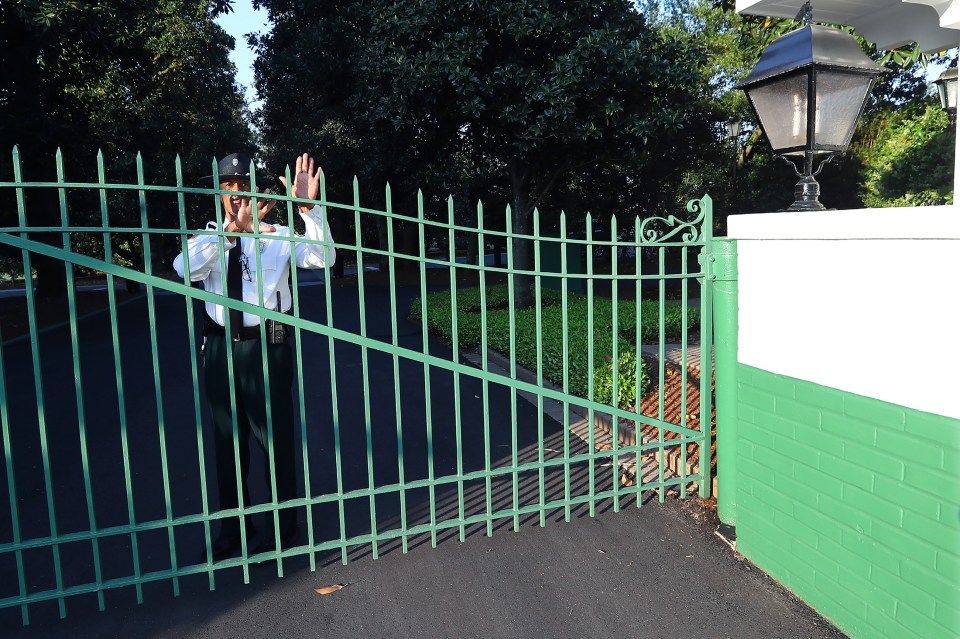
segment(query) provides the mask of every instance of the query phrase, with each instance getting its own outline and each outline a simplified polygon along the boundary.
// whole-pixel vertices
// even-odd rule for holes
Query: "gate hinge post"
[[[736,526],[736,507],[738,414],[738,257],[736,240],[729,238],[716,238],[711,241],[707,273],[713,283],[713,317],[716,374],[716,404],[717,490],[718,516],[722,522],[731,526]]]

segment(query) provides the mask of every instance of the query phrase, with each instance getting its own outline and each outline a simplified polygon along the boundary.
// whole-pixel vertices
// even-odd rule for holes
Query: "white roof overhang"
[[[941,51],[957,47],[960,41],[960,0],[813,0],[813,20],[822,22],[853,26],[857,34],[883,49],[891,49],[916,41],[925,52]],[[736,0],[737,13],[784,18],[795,18],[805,0]]]

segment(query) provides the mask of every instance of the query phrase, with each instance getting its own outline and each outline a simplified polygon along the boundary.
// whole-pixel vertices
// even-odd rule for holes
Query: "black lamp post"
[[[955,123],[956,119],[957,107],[958,71],[957,67],[953,67],[944,71],[935,82],[943,109],[947,112],[951,124]]]
[[[737,163],[738,159],[737,156],[739,148],[739,139],[742,129],[742,120],[733,115],[725,124],[728,135],[731,140],[733,148],[733,161],[731,177],[731,207],[735,199],[736,193]]]
[[[756,67],[736,88],[744,90],[775,155],[790,164],[800,179],[795,188],[795,201],[787,211],[822,210],[826,208],[818,201],[820,189],[815,177],[826,163],[845,152],[849,145],[870,91],[878,75],[888,71],[866,56],[855,39],[843,31],[812,24],[812,11],[808,2],[804,8],[806,25],[775,40],[763,53]],[[803,159],[802,172],[796,168],[793,158]]]

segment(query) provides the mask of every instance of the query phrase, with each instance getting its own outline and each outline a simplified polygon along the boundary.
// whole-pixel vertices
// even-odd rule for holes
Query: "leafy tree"
[[[20,148],[26,180],[55,180],[53,153],[62,149],[68,181],[96,178],[95,153],[102,148],[110,180],[135,180],[135,154],[140,150],[149,181],[173,182],[174,156],[180,152],[189,181],[209,171],[212,155],[252,147],[250,131],[244,121],[244,105],[228,55],[234,41],[213,20],[220,11],[230,10],[227,0],[128,0],[122,3],[103,0],[14,0],[0,4],[0,62],[5,70],[5,81],[0,88],[0,149],[5,149],[0,171],[11,175],[9,150],[16,144]],[[58,225],[59,209],[55,194],[46,190],[27,193],[30,225]],[[63,288],[62,265],[37,262],[39,289],[45,293]],[[140,219],[137,205],[119,197],[111,212],[115,223]],[[151,224],[176,223],[173,201],[151,205]],[[132,261],[140,259],[140,249],[132,239],[114,247]],[[85,207],[71,206],[79,216]]]
[[[638,184],[670,183],[675,168],[650,152],[652,146],[682,161],[693,152],[688,105],[698,97],[689,88],[696,84],[699,47],[690,48],[649,28],[643,16],[624,0],[569,2],[538,0],[383,2],[332,2],[294,3],[289,0],[261,0],[258,4],[268,9],[275,29],[258,40],[257,87],[266,98],[260,118],[268,147],[289,147],[293,138],[323,140],[358,164],[358,156],[378,174],[401,183],[427,182],[454,184],[476,197],[478,185],[504,184],[509,193],[514,232],[530,233],[533,209],[547,202],[551,194],[578,191],[576,177],[599,167],[612,167]],[[297,65],[307,65],[309,78],[292,97],[270,89],[290,85]],[[306,131],[296,129],[297,102],[317,116]],[[529,268],[532,259],[526,242],[518,241],[514,248],[519,268]],[[520,285],[519,305],[529,303],[528,287]],[[332,163],[350,163],[344,157],[334,157]]]
[[[953,164],[943,160],[950,157],[954,148],[955,129],[949,124],[947,116],[938,103],[929,100],[925,103],[915,104],[906,109],[885,113],[870,123],[876,130],[872,151],[865,163],[861,191],[864,202],[869,207],[920,206],[953,203]]]

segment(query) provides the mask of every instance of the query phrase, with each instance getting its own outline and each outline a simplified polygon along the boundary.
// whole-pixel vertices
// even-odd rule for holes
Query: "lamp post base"
[[[800,181],[795,185],[795,202],[785,210],[789,211],[817,211],[826,210],[826,207],[819,202],[820,188],[819,184],[812,175],[806,175],[801,177]]]

